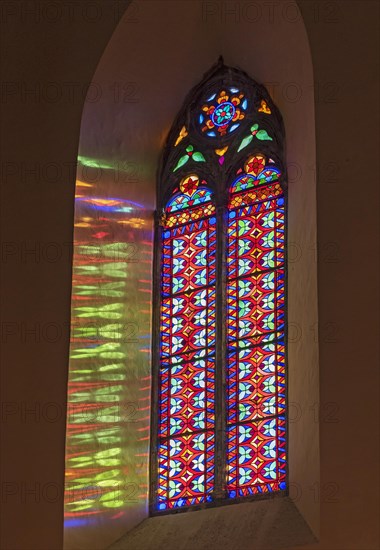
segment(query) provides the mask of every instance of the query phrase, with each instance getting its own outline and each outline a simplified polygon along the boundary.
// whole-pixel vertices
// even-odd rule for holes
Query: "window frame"
[[[149,512],[151,516],[179,513],[230,504],[288,496],[289,492],[288,451],[289,444],[288,395],[288,325],[287,321],[288,279],[287,259],[288,209],[287,176],[285,157],[285,130],[281,115],[264,86],[256,82],[242,70],[225,66],[222,57],[204,76],[200,83],[189,92],[170,130],[162,152],[157,171],[156,200],[157,208],[154,214],[153,294],[152,329],[152,375],[149,486]],[[286,489],[235,498],[227,497],[224,490],[226,470],[226,406],[227,400],[225,387],[227,367],[227,279],[226,272],[229,187],[236,178],[236,172],[244,163],[244,158],[259,153],[275,159],[275,164],[281,171],[279,182],[283,191],[284,205],[284,288],[285,295],[284,312],[285,381],[286,477]],[[220,433],[215,438],[215,488],[212,501],[188,506],[181,506],[170,509],[158,510],[156,503],[158,483],[158,435],[160,394],[159,371],[161,362],[160,351],[161,264],[162,246],[162,222],[164,209],[178,182],[191,171],[206,179],[214,194],[216,225],[216,294],[217,298],[216,309],[215,402],[215,434]],[[239,86],[252,90],[252,95],[263,97],[273,113],[265,125],[274,141],[258,141],[237,153],[221,167],[218,162],[187,164],[173,174],[173,169],[179,156],[180,147],[176,148],[174,144],[186,120],[189,136],[193,135],[189,128],[190,113],[197,104],[201,95],[207,94],[207,90],[224,83]],[[247,120],[233,135],[225,137],[221,142],[208,136],[196,135],[195,149],[206,152],[228,143],[230,149],[236,150],[241,140],[247,134]]]

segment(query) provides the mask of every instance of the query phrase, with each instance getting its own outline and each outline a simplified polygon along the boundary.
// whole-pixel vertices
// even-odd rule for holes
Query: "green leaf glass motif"
[[[270,137],[266,130],[262,129],[259,129],[259,125],[256,123],[250,128],[251,134],[251,135],[244,137],[237,151],[238,152],[239,152],[246,147],[252,142],[254,136],[258,139],[262,141],[267,140],[273,141],[272,137]]]
[[[174,169],[173,168],[173,172],[177,171],[180,167],[186,164],[189,160],[191,158],[196,162],[205,162],[205,158],[203,154],[201,152],[197,151],[194,152],[194,147],[190,144],[186,149],[187,154],[182,156],[178,161]]]
[[[272,141],[272,139],[265,130],[262,129],[257,131],[256,138],[263,141],[264,140],[268,140]]]
[[[239,152],[243,149],[250,144],[253,139],[253,136],[251,135],[246,137],[245,137],[242,141],[237,151],[238,152]]]

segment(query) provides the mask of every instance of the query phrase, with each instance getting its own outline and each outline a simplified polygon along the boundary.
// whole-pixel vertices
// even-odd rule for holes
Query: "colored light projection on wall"
[[[150,379],[150,348],[152,229],[151,213],[140,204],[121,198],[97,196],[97,184],[77,180],[76,195],[72,295],[72,314],[68,393],[68,406],[66,456],[65,528],[94,524],[105,519],[122,519],[129,509],[145,505],[148,489],[147,485],[149,429]],[[107,189],[103,182],[98,188]]]
[[[239,497],[285,489],[286,469],[285,428],[285,398],[284,293],[285,286],[284,235],[284,196],[278,181],[280,174],[270,159],[267,166],[265,155],[254,155],[247,160],[244,169],[230,188],[227,269],[228,273],[227,298],[228,363],[227,368],[227,484],[229,497]]]
[[[200,182],[197,174],[191,174],[182,180],[166,208],[162,232],[161,317],[161,361],[159,375],[160,394],[159,411],[158,487],[157,504],[159,510],[197,504],[211,500],[211,493],[214,487],[214,377],[216,336],[215,323],[216,242],[216,227],[215,208],[211,193],[205,181]]]

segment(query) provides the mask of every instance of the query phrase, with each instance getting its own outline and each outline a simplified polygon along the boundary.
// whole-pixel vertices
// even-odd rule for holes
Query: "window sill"
[[[163,548],[167,550],[218,550],[223,547],[233,550],[249,549],[272,550],[316,543],[316,538],[290,498],[284,497],[235,504],[177,514],[170,514],[148,518],[111,546],[108,550],[155,550]]]

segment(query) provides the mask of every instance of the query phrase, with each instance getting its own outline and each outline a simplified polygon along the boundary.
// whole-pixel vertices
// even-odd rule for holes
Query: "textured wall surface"
[[[329,3],[300,2],[304,15],[312,52],[316,90],[316,129],[318,168],[317,197],[319,258],[318,264],[319,335],[320,357],[320,417],[321,483],[309,489],[321,504],[321,533],[319,547],[328,550],[356,549],[371,550],[379,547],[379,447],[378,424],[379,382],[377,334],[379,325],[378,311],[373,308],[379,297],[378,260],[378,217],[379,189],[372,174],[378,174],[379,135],[377,131],[379,116],[377,97],[379,93],[378,47],[379,35],[374,23],[379,14],[379,3],[345,0]],[[358,185],[357,166],[364,166],[359,178],[369,186]],[[371,108],[362,110],[359,106],[363,100]],[[360,40],[354,39],[352,28]],[[365,387],[365,397],[360,390]]]
[[[95,68],[125,6],[125,2],[96,2],[100,16],[86,11],[88,1],[77,1],[73,15],[67,7],[54,17],[54,3],[47,17],[45,2],[21,3],[1,3],[3,81],[12,83],[2,103],[3,147],[2,205],[3,274],[3,285],[10,289],[2,294],[2,365],[6,373],[1,387],[3,403],[2,448],[8,452],[1,465],[3,481],[1,547],[7,550],[53,550],[62,548],[65,415],[69,343],[71,272],[70,247],[73,239],[75,170],[84,101],[83,93],[94,76]],[[373,550],[378,548],[378,354],[378,274],[377,269],[378,171],[378,3],[371,0],[317,1],[299,0],[311,47],[314,70],[317,145],[318,259],[318,295],[320,370],[320,415],[312,418],[320,425],[321,479],[303,490],[305,500],[295,501],[306,517],[307,501],[321,508],[320,543],[299,547],[329,550]],[[227,63],[238,63],[258,79],[288,82],[287,42],[283,43],[280,59],[283,71],[274,64],[275,76],[266,57],[261,56],[273,39],[267,35],[245,50],[240,44],[260,36],[253,11],[248,15],[252,24],[231,46],[231,55],[220,49],[240,16],[223,11],[210,2],[219,24],[192,24],[187,12],[180,30],[193,33],[177,51],[178,42],[171,41],[170,64],[160,66],[160,40],[170,40],[167,28],[175,23],[169,10],[167,27],[157,28],[149,65],[152,82],[165,82],[170,75],[170,66],[185,68],[182,77],[173,69],[171,106],[159,103],[154,117],[146,115],[146,125],[157,119],[157,128],[165,127],[154,149],[156,155],[187,90],[200,78],[200,64],[209,67],[222,52]],[[270,22],[279,15],[275,2],[265,8],[261,20]],[[58,95],[46,99],[46,87],[50,81],[58,84]],[[139,72],[121,74],[120,83],[137,82]],[[111,540],[118,536],[106,520],[102,532]],[[61,336],[44,332],[50,322],[62,329]],[[143,59],[142,49],[130,43],[131,56]],[[219,43],[204,46],[218,26]],[[130,51],[114,49],[111,54],[122,61]],[[297,467],[305,479],[310,467],[304,461]],[[137,13],[135,9],[126,32],[132,35]],[[286,19],[298,19],[289,2]],[[286,117],[286,107],[281,99],[273,97]],[[116,527],[119,533],[128,529],[127,523]],[[141,39],[152,40],[144,28]],[[292,120],[285,118],[288,135]],[[84,535],[91,544],[96,536]],[[154,174],[155,156],[149,173]],[[293,439],[300,441],[300,428]],[[71,83],[76,91],[70,96]],[[198,34],[200,27],[205,41]]]
[[[126,283],[124,295],[117,299],[120,317],[114,321],[113,351],[107,350],[106,357],[113,367],[112,371],[104,361],[104,322],[89,306],[94,303],[94,295],[88,302],[73,295],[72,312],[75,325],[91,322],[98,328],[99,341],[94,341],[94,332],[88,331],[88,342],[83,344],[83,330],[72,343],[69,377],[69,409],[77,412],[69,416],[67,470],[68,486],[66,512],[65,547],[69,549],[103,547],[146,517],[148,508],[149,404],[146,400],[150,369],[149,332],[152,260],[152,222],[155,205],[156,172],[162,144],[186,95],[222,53],[226,64],[240,67],[267,87],[284,118],[289,169],[289,288],[288,293],[290,330],[289,359],[289,395],[291,420],[289,426],[289,465],[292,497],[316,534],[319,528],[319,505],[308,488],[319,481],[319,427],[309,403],[318,403],[318,345],[315,331],[317,327],[315,134],[312,68],[307,38],[301,17],[296,24],[278,16],[271,22],[268,15],[253,23],[241,13],[227,33],[223,3],[208,4],[203,2],[182,2],[145,0],[136,3],[137,11],[127,10],[100,61],[92,82],[103,91],[97,102],[87,102],[83,114],[79,147],[80,163],[78,171],[77,192],[83,199],[77,200],[75,240],[74,275],[86,259],[81,252],[85,230],[91,265],[103,266],[102,255],[111,240],[115,245],[131,238],[136,246],[135,261],[117,261],[117,276]],[[140,207],[124,214],[126,224],[130,218],[139,224],[121,225],[123,214],[117,212],[118,206],[104,206],[114,209],[92,229],[83,227],[83,200],[100,196]],[[132,403],[136,411],[132,419],[121,413],[113,426],[107,402],[113,396],[113,411]],[[123,326],[130,321],[136,325],[136,344],[124,343]],[[112,446],[115,456],[104,456],[111,427],[117,430]],[[96,300],[104,311],[115,303],[115,298],[104,295]],[[99,291],[110,279],[104,268],[97,283]],[[85,356],[78,356],[78,345],[91,348]],[[88,426],[91,409],[96,417],[96,426],[90,421],[90,436]],[[111,358],[120,353],[118,366]],[[265,2],[257,3],[265,14]],[[134,56],[119,53],[134,51]]]
[[[2,82],[6,82],[7,90],[1,89],[2,156],[1,199],[2,276],[1,309],[3,331],[1,351],[2,448],[1,472],[2,478],[1,549],[58,550],[63,546],[63,513],[67,379],[70,326],[70,306],[75,177],[82,112],[87,89],[103,51],[126,4],[120,1],[118,11],[113,3],[93,2],[91,7],[99,13],[88,11],[88,2],[82,1],[59,5],[45,2],[3,2],[0,8],[2,62]]]

